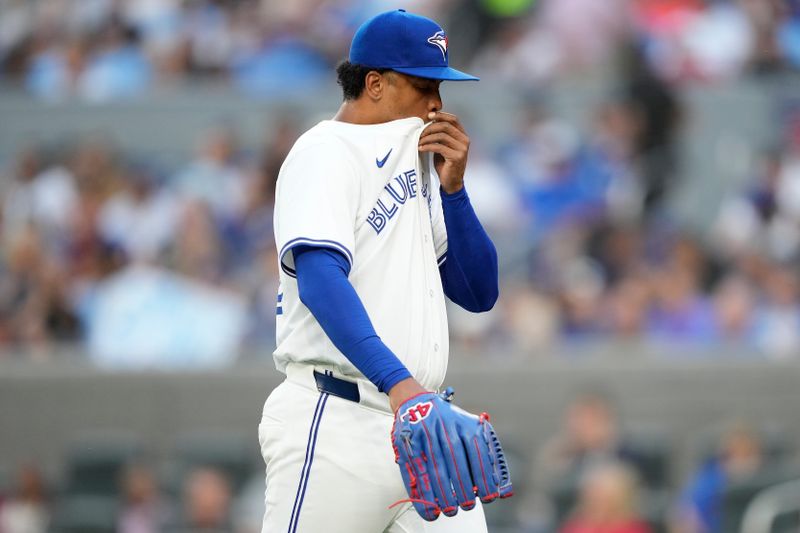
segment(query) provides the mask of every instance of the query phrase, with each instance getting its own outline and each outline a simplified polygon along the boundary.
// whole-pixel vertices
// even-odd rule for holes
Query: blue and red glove
[[[510,497],[513,493],[508,467],[499,441],[486,413],[477,416],[466,412],[451,403],[453,392],[449,387],[443,394],[423,393],[408,399],[397,409],[391,435],[395,457],[412,504],[423,519],[433,522],[442,512],[447,516],[456,515],[459,507],[466,510],[474,508],[476,495],[484,503],[489,503],[498,498]]]

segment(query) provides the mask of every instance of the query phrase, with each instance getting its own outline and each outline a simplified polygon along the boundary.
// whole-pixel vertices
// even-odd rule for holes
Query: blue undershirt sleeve
[[[332,249],[306,246],[292,247],[300,300],[311,312],[333,344],[381,391],[387,393],[396,383],[413,376],[392,351],[383,343],[377,334],[358,295],[347,277],[349,273],[349,263],[342,254]]]
[[[459,191],[450,195],[440,188],[444,218],[447,235],[447,250],[444,262],[439,267],[445,294],[454,302],[466,310],[473,312],[489,311],[495,304],[499,294],[498,261],[496,250],[491,240],[480,223],[473,209],[464,187]]]

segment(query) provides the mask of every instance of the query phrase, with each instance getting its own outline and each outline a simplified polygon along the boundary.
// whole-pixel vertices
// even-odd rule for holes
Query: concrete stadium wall
[[[446,383],[456,388],[456,401],[468,410],[488,410],[504,444],[527,460],[540,442],[555,431],[564,405],[574,393],[587,386],[608,390],[620,408],[625,426],[635,430],[657,430],[685,460],[697,452],[710,430],[727,421],[740,418],[760,426],[783,430],[797,449],[800,443],[800,363],[770,363],[741,360],[681,361],[622,359],[587,359],[568,361],[534,361],[517,358],[480,359],[470,356],[454,356]],[[257,458],[256,429],[264,399],[283,377],[268,362],[245,363],[223,371],[176,374],[162,373],[107,373],[81,363],[30,364],[5,361],[0,364],[0,471],[24,459],[34,459],[57,479],[66,443],[87,434],[122,429],[139,436],[149,447],[157,460],[167,457],[178,436],[187,432],[215,430],[249,435]]]

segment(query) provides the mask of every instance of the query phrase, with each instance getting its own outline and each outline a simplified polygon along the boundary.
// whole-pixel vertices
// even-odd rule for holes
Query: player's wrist
[[[424,393],[429,392],[412,377],[409,377],[397,383],[389,389],[388,393],[390,404],[392,411],[396,411],[398,407],[411,397]]]
[[[454,183],[442,183],[441,188],[444,193],[448,195],[455,195],[459,193],[464,190],[464,186],[463,179]]]
[[[461,186],[457,190],[450,192],[443,186],[440,186],[440,193],[442,200],[446,203],[458,203],[463,201],[467,196],[466,190],[462,182]]]

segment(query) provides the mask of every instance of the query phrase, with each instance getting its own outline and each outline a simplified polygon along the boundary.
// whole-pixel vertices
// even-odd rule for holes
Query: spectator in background
[[[624,66],[622,74],[625,81],[622,90],[622,103],[626,108],[632,123],[628,127],[633,135],[631,157],[636,169],[636,173],[642,181],[640,189],[643,193],[644,214],[659,214],[664,199],[672,188],[679,169],[677,137],[681,116],[681,107],[675,89],[656,76],[639,47],[630,43],[622,54]]]
[[[606,65],[612,56],[627,35],[632,21],[631,2],[627,0],[610,0],[600,3],[590,0],[554,0],[542,2],[539,23],[542,31],[552,36],[561,56],[559,68],[562,73],[584,71]]]
[[[202,140],[198,156],[172,179],[172,185],[177,195],[186,201],[205,203],[211,210],[214,216],[222,221],[234,218],[243,210],[246,202],[246,176],[240,164],[238,150],[234,133],[225,127],[216,127],[206,134]]]
[[[0,532],[5,533],[46,533],[50,519],[50,510],[44,481],[40,472],[34,465],[27,464],[20,467],[17,473],[14,491],[10,498],[3,502],[0,506]]]
[[[758,73],[767,73],[781,70],[784,66],[784,54],[791,63],[792,17],[792,2],[784,0],[742,0],[741,5],[748,17],[754,32],[754,51],[751,62],[754,71]],[[781,24],[783,18],[785,25]]]
[[[16,235],[4,248],[4,271],[0,283],[0,330],[5,337],[0,339],[9,347],[17,348],[30,357],[43,358],[48,357],[50,344],[55,341],[77,340],[80,333],[79,321],[68,306],[64,274],[53,267],[44,247],[41,235],[31,226]]]
[[[606,301],[605,326],[608,333],[615,339],[619,341],[629,341],[638,342],[643,341],[645,337],[647,312],[651,296],[651,288],[642,275],[631,274],[622,278],[609,288]]]
[[[776,28],[778,49],[782,57],[789,66],[795,69],[800,69],[800,2],[797,0],[789,0],[782,2],[779,0],[772,0],[771,4],[780,15]],[[750,1],[754,4],[758,3],[753,0]]]
[[[755,340],[757,347],[768,356],[775,358],[797,358],[800,347],[800,283],[796,266],[789,264],[773,264],[767,266],[761,281],[764,294],[764,300],[758,308],[755,318]]]
[[[62,101],[78,94],[82,75],[87,61],[88,46],[85,38],[77,35],[64,38],[56,33],[50,34],[47,29],[42,29],[40,34],[33,38],[34,45],[31,50],[32,56],[27,67],[25,85],[30,93],[45,100],[52,101]]]
[[[597,160],[584,150],[581,138],[577,130],[563,119],[546,115],[534,108],[527,111],[528,115],[520,130],[502,145],[498,155],[504,166],[504,170],[514,185],[528,221],[530,238],[533,242],[564,226],[583,225],[598,218],[605,208],[605,196],[609,177]]]
[[[68,169],[57,163],[49,165],[43,149],[37,146],[26,146],[18,151],[11,169],[3,173],[0,185],[3,189],[3,237],[6,241],[25,229],[30,225],[34,225],[44,236],[51,245],[64,237],[65,228],[78,205],[78,193],[74,177]]]
[[[643,211],[645,185],[634,163],[634,158],[641,120],[638,112],[624,100],[617,98],[600,105],[595,112],[591,136],[588,149],[598,163],[610,175],[606,199],[608,206],[607,217],[611,223],[629,223],[639,221]]]
[[[596,465],[587,471],[581,480],[579,501],[574,511],[568,519],[565,525],[560,528],[560,533],[652,533],[652,529],[643,521],[637,512],[637,503],[638,489],[634,472],[622,463],[609,462]]]
[[[702,287],[707,268],[704,254],[698,243],[688,237],[679,235],[671,238],[662,238],[666,243],[660,243],[658,251],[653,259],[656,263],[650,274],[653,291],[653,302],[648,314],[647,323],[648,333],[651,338],[662,343],[700,346],[706,345],[714,340],[716,334],[713,307]]]
[[[293,87],[297,90],[318,86],[328,79],[329,62],[315,47],[310,44],[297,32],[279,32],[264,41],[260,47],[252,50],[245,50],[232,65],[232,76],[236,88],[251,96],[281,96],[287,86]]]
[[[122,170],[120,164],[121,155],[118,151],[118,147],[114,146],[108,133],[99,132],[80,140],[73,151],[69,166],[77,185],[79,197],[79,207],[77,211],[87,212],[92,219],[96,218],[98,211],[108,198],[120,188],[120,178]]]
[[[552,346],[558,337],[560,322],[557,304],[549,295],[539,290],[530,283],[519,280],[506,280],[502,292],[503,296],[499,300],[501,315],[499,322],[503,327],[512,348],[528,355],[539,356],[549,353],[548,348]]]
[[[148,263],[156,262],[174,238],[179,216],[179,206],[178,201],[171,192],[160,186],[155,169],[143,163],[128,164],[123,180],[123,188],[115,193],[103,204],[98,214],[98,233],[104,241],[120,248],[130,260]]]
[[[185,2],[183,17],[184,21],[182,28],[187,35],[189,59],[193,74],[208,75],[219,74],[223,72],[233,57],[234,37],[231,31],[232,27],[230,11],[236,7],[225,5],[225,2],[203,1]]]
[[[712,305],[706,295],[700,290],[699,281],[695,273],[685,269],[661,267],[653,273],[652,285],[654,289],[654,300],[647,319],[647,328],[649,337],[657,342],[669,344],[678,344],[698,346],[706,345],[714,340],[716,332]]]
[[[554,37],[548,33],[540,30],[532,18],[512,18],[504,21],[492,39],[488,39],[475,53],[475,57],[470,70],[476,72],[480,77],[498,79],[508,82],[518,83],[525,87],[534,87],[553,80],[563,59]],[[450,26],[458,28],[458,23]]]
[[[178,74],[185,74],[186,67],[185,52],[185,37],[182,31],[183,15],[181,4],[186,4],[180,0],[147,0],[143,1],[128,1],[120,3],[118,16],[129,26],[136,28],[140,34],[142,47],[147,56],[151,58],[158,73],[168,80]]]
[[[559,277],[559,298],[562,319],[561,336],[566,340],[579,340],[596,339],[602,332],[602,315],[601,311],[602,299],[605,288],[605,281],[598,265],[590,259],[582,257],[571,260],[564,265]]]
[[[124,473],[122,483],[122,496],[123,500],[118,518],[117,533],[160,533],[167,521],[168,510],[164,503],[159,496],[157,482],[151,469],[143,464],[129,466]]]
[[[231,501],[232,497],[230,483],[222,473],[215,469],[206,467],[196,469],[190,473],[184,486],[183,499],[183,517],[180,524],[167,530],[173,533],[198,533],[202,532],[215,533],[231,533]]]
[[[121,248],[104,241],[99,233],[97,221],[99,206],[92,197],[94,193],[85,192],[81,200],[83,208],[75,211],[69,225],[69,234],[63,245],[66,256],[62,267],[69,282],[68,293],[70,305],[84,326],[88,324],[95,301],[96,292],[101,283],[126,265],[129,260]]]
[[[765,465],[765,461],[760,437],[753,429],[740,423],[731,427],[721,438],[718,449],[712,458],[704,462],[692,476],[682,495],[674,526],[675,533],[729,533],[722,530],[722,499],[725,489],[733,483],[744,481],[757,475]]]
[[[617,416],[609,399],[600,392],[585,392],[580,394],[570,403],[563,418],[561,431],[544,445],[537,458],[538,470],[545,484],[570,480],[578,481],[593,465],[609,461],[618,461],[629,465],[638,473],[644,471],[640,454],[622,435]]]
[[[119,20],[114,18],[102,29],[102,36],[98,46],[88,59],[84,70],[79,81],[79,89],[84,97],[91,102],[106,102],[112,100],[128,99],[142,94],[151,84],[152,68],[139,43],[139,33],[135,28],[126,26]]]
[[[787,260],[796,256],[800,251],[800,184],[800,163],[788,151],[771,149],[765,150],[758,162],[754,175],[743,192],[725,199],[722,204],[712,231],[717,240],[717,250],[727,259],[737,259],[747,255],[761,255],[778,260]]]
[[[754,312],[756,305],[756,298],[755,287],[743,275],[734,272],[729,274],[716,285],[713,291],[713,302],[716,322],[717,340],[731,347],[742,346],[750,347],[754,345]]]
[[[716,81],[728,79],[742,72],[752,55],[755,40],[753,29],[738,3],[724,0],[637,0],[636,4],[636,25],[644,41],[648,62],[661,78],[676,82],[684,82],[688,80]]]
[[[184,276],[214,284],[223,282],[224,252],[219,229],[215,222],[213,214],[206,203],[197,200],[188,202],[184,205],[177,229],[176,238],[172,247],[168,252],[168,264],[176,271]]]

